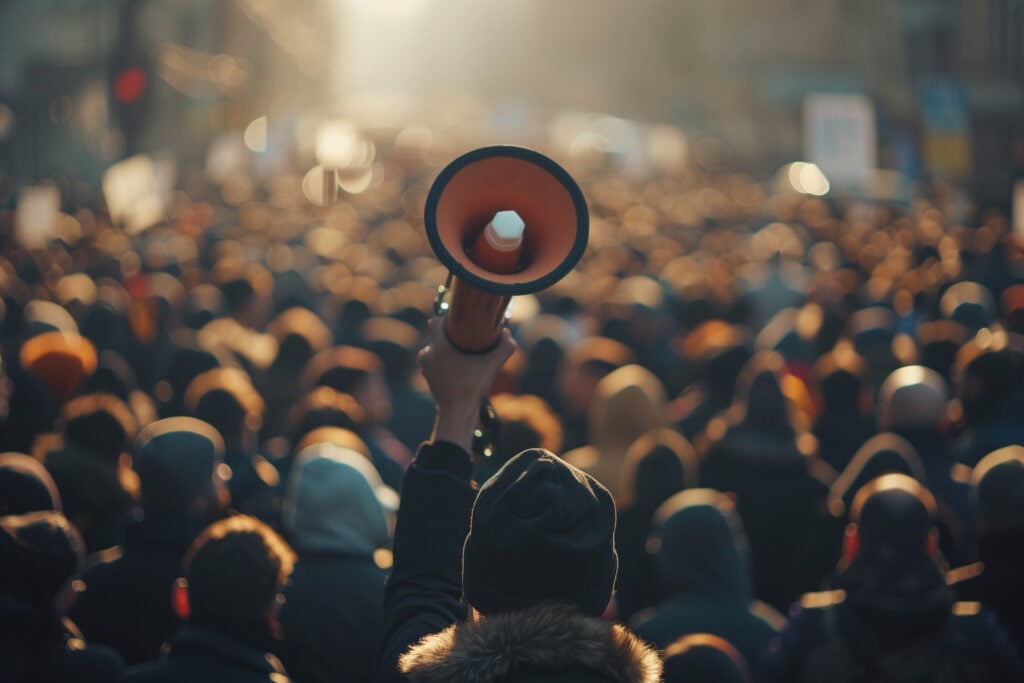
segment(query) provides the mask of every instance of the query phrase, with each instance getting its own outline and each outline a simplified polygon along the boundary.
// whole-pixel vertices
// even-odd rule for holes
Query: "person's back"
[[[397,510],[398,494],[384,485],[367,457],[353,450],[328,442],[308,446],[298,454],[290,472],[282,514],[282,529],[299,556],[284,592],[285,602],[280,615],[285,637],[278,652],[289,673],[303,682],[334,681],[342,674],[345,681],[372,681],[383,620],[383,608],[386,568],[390,567],[390,543],[387,513]]]
[[[221,515],[226,495],[216,467],[222,462],[223,444],[213,427],[192,418],[169,418],[152,424],[141,432],[137,445],[135,467],[140,479],[144,517],[127,527],[124,546],[95,556],[82,573],[86,587],[70,614],[89,640],[110,645],[118,650],[129,665],[157,658],[163,644],[178,626],[179,620],[172,609],[171,594],[174,581],[180,574],[181,559],[191,543],[207,524]]]
[[[280,625],[277,620],[278,592],[291,570],[294,555],[282,539],[268,527],[254,518],[238,515],[215,523],[202,533],[189,550],[184,563],[185,582],[177,589],[178,608],[188,619],[171,640],[164,658],[129,669],[125,679],[126,683],[229,682],[236,683],[285,683],[289,680],[279,662],[268,652],[275,636],[280,636]]]
[[[434,682],[458,680],[503,683],[526,681],[566,681],[652,683],[660,678],[661,665],[658,654],[624,627],[601,619],[611,597],[618,563],[614,548],[615,508],[609,492],[590,476],[541,448],[525,451],[512,459],[477,492],[471,483],[472,465],[469,454],[480,404],[502,364],[515,348],[507,330],[493,351],[472,356],[458,352],[446,339],[440,323],[432,322],[428,350],[421,357],[423,371],[439,409],[432,441],[422,446],[406,476],[394,540],[394,568],[385,593],[385,627],[376,680]]]
[[[1009,446],[997,450],[983,458],[975,468],[972,477],[973,499],[978,517],[978,562],[954,570],[947,575],[947,580],[960,600],[977,600],[994,611],[1007,629],[1019,652],[1024,652],[1024,446]]]
[[[104,646],[87,645],[74,624],[61,614],[71,591],[70,584],[84,553],[84,544],[78,533],[60,513],[52,511],[38,511],[0,518],[0,679],[6,683],[100,683],[119,680],[123,665],[117,653]]]
[[[940,683],[1024,680],[1024,665],[994,615],[975,603],[954,603],[936,560],[937,533],[934,527],[936,504],[930,493],[914,480],[902,474],[889,474],[872,481],[858,493],[853,506],[843,571],[830,592],[806,595],[788,623],[762,659],[759,680],[793,683],[853,683],[857,681],[898,681],[902,683]]]
[[[654,548],[657,566],[674,588],[672,596],[651,610],[642,611],[631,624],[638,636],[662,649],[666,648],[681,636],[697,633],[711,633],[731,642],[752,667],[756,662],[784,619],[769,606],[753,601],[747,543],[731,499],[711,489],[690,489],[672,497],[659,508],[655,516]]]

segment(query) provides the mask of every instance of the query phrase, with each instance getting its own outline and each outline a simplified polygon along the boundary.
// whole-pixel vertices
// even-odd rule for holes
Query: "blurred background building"
[[[863,194],[904,199],[912,182],[937,176],[963,187],[981,204],[1009,208],[1013,180],[1024,176],[1024,0],[693,0],[689,2],[585,0],[473,2],[469,0],[238,0],[213,3],[196,0],[8,0],[0,3],[0,171],[9,188],[68,169],[93,182],[108,164],[139,151],[173,155],[179,164],[200,163],[218,133],[244,130],[256,117],[269,116],[270,125],[293,125],[306,111],[338,105],[368,91],[397,91],[443,105],[457,93],[469,93],[488,104],[491,123],[501,132],[534,125],[553,110],[595,112],[637,121],[668,124],[721,139],[737,163],[763,176],[793,159],[810,158],[840,176],[850,173],[849,189]]]

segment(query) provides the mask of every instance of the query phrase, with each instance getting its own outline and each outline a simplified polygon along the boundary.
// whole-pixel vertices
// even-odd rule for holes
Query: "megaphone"
[[[511,297],[540,291],[556,283],[576,265],[586,248],[589,232],[589,212],[582,192],[571,176],[558,164],[542,154],[526,148],[502,145],[479,148],[460,156],[443,169],[433,183],[427,197],[424,218],[428,240],[436,256],[450,270],[451,298],[443,324],[449,342],[466,353],[482,353],[496,345]]]

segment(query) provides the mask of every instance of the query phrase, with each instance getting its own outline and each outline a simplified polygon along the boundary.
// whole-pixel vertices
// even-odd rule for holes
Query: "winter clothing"
[[[182,628],[171,641],[166,658],[131,669],[125,677],[125,683],[178,683],[185,680],[194,683],[218,683],[222,682],[241,683],[288,683],[289,679],[277,659],[267,652],[264,644],[227,635],[221,632],[198,626],[189,625]]]
[[[659,379],[643,366],[633,364],[622,367],[605,376],[597,385],[587,413],[589,445],[569,451],[564,456],[565,461],[593,476],[616,497],[619,495],[621,470],[627,449],[639,437],[651,430],[665,425],[665,390]]]
[[[484,615],[517,609],[544,599],[556,600],[574,605],[586,614],[601,615],[608,605],[619,563],[614,548],[615,508],[609,493],[595,481],[543,449],[530,449],[513,458],[481,488],[473,507],[472,520],[463,555],[463,586],[468,602]],[[548,566],[543,573],[533,570],[539,559]]]
[[[79,534],[59,512],[39,511],[23,515],[3,517],[0,523],[0,679],[7,683],[88,683],[118,680],[123,665],[117,654],[108,648],[87,646],[72,622],[62,618],[55,610],[54,599],[74,574],[83,556],[84,546]]]
[[[645,683],[659,680],[661,666],[656,654],[625,628],[582,614],[567,605],[548,603],[496,615],[477,622],[462,622],[423,639],[400,659],[400,668],[413,683],[439,683],[456,680],[483,683],[500,683],[548,681],[615,681]]]
[[[385,571],[375,562],[375,555],[390,546],[386,510],[397,509],[397,494],[384,486],[369,461],[361,454],[326,442],[303,450],[292,465],[282,516],[284,530],[299,558],[283,591],[286,598],[280,617],[286,639],[277,650],[290,674],[303,682],[332,681],[340,677],[347,681],[370,681],[373,677],[383,618]]]
[[[734,645],[752,668],[782,621],[782,617],[768,606],[753,600],[747,544],[740,521],[730,500],[722,494],[708,489],[690,489],[669,499],[656,513],[656,562],[660,571],[670,582],[675,595],[653,609],[640,613],[632,624],[638,636],[664,649],[681,636],[697,633],[710,633],[725,639]]]
[[[805,597],[803,604],[762,660],[762,680],[795,682],[898,681],[908,683],[946,681],[1019,681],[1024,675],[1024,668],[1006,634],[990,613],[981,611],[980,605],[952,605],[952,594],[928,548],[929,535],[935,519],[936,503],[930,493],[914,480],[902,474],[889,474],[875,480],[855,497],[851,515],[857,526],[857,550],[833,586],[839,591]]]
[[[674,494],[697,484],[699,463],[693,448],[685,438],[671,429],[662,428],[640,439],[628,450],[623,473],[624,498],[629,502],[620,508],[616,532],[616,550],[621,558],[616,597],[616,616],[625,623],[639,610],[668,598],[669,588],[656,570],[647,546],[653,516],[658,507]]]
[[[785,610],[793,600],[809,587],[815,587],[831,568],[833,558],[829,538],[831,529],[825,508],[826,498],[835,473],[819,459],[800,453],[793,432],[765,430],[741,423],[727,429],[722,437],[711,444],[700,474],[701,485],[737,495],[737,507],[750,542],[755,596],[780,610]]]
[[[386,589],[384,642],[376,680],[380,681],[429,680],[452,680],[456,671],[466,680],[516,681],[520,680],[655,681],[661,673],[657,656],[627,631],[565,605],[544,603],[491,615],[478,622],[466,622],[467,605],[461,601],[460,558],[469,529],[475,494],[471,484],[472,464],[466,451],[450,443],[442,441],[423,445],[408,472],[395,537],[395,567]],[[601,511],[595,522],[611,527],[604,510],[607,494],[583,474],[552,461],[554,456],[536,451],[518,464],[514,458],[506,467],[521,469],[524,477],[543,485],[532,499],[500,472],[489,486],[496,486],[483,502],[491,510],[485,525],[474,526],[474,533],[499,526],[512,528],[520,538],[543,536],[544,526],[528,534],[510,511],[500,515],[503,501],[494,495],[505,491],[513,501],[549,504],[544,495],[560,483],[577,490],[567,512],[586,508]],[[509,650],[503,645],[495,652],[493,644],[505,636],[521,638],[523,659],[500,657]],[[541,554],[526,570],[541,574],[558,569]],[[478,558],[495,544],[479,538],[472,541],[472,552]],[[613,555],[610,547],[604,552],[596,542],[587,551],[595,557]],[[425,636],[430,636],[403,658],[403,673],[398,670],[400,656]],[[613,672],[643,672],[632,679]],[[488,599],[492,597],[483,585],[484,592],[468,593]],[[557,520],[542,516],[550,531]],[[473,648],[467,658],[462,644]],[[513,584],[529,583],[510,576]],[[610,647],[616,641],[625,643],[625,647]],[[609,669],[609,656],[618,661]]]
[[[123,547],[100,554],[81,572],[87,588],[73,607],[71,615],[90,641],[111,645],[120,652],[127,664],[131,665],[155,659],[160,653],[162,644],[173,634],[179,623],[171,602],[172,585],[181,574],[181,563],[184,553],[206,524],[174,518],[165,520],[148,519],[128,526]]]

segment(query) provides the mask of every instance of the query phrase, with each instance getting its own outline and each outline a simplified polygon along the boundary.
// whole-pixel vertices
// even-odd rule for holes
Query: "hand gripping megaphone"
[[[514,146],[491,146],[473,150],[454,160],[440,172],[428,193],[424,216],[426,232],[432,250],[450,272],[451,295],[443,325],[449,341],[463,352],[478,353],[488,350],[497,342],[511,296],[536,292],[551,286],[567,274],[580,259],[586,247],[589,231],[589,214],[583,194],[573,178],[553,160],[533,150]],[[439,290],[439,303],[448,288],[448,284]]]

